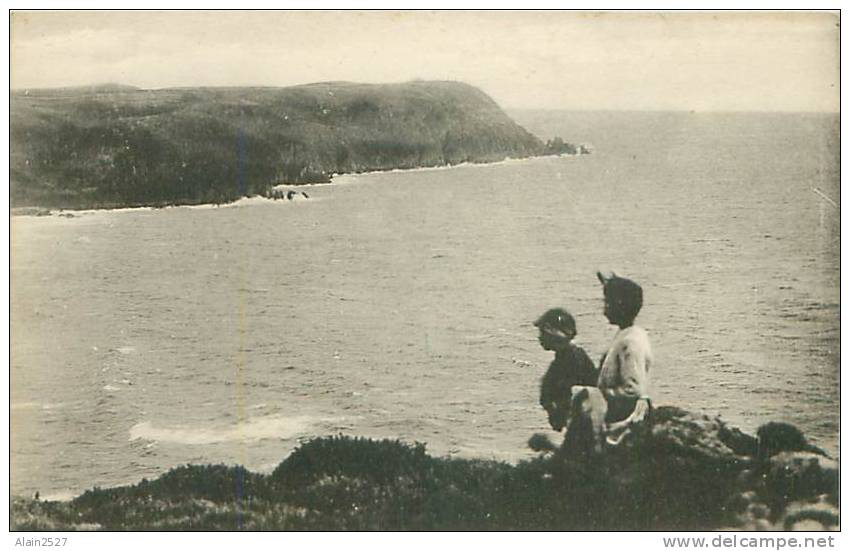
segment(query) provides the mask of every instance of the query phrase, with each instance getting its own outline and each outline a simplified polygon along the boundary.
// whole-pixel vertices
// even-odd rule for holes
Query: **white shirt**
[[[649,398],[649,371],[652,361],[652,352],[649,338],[645,330],[636,326],[631,326],[619,331],[616,335],[607,353],[600,371],[598,386],[605,396],[609,399],[613,397]]]

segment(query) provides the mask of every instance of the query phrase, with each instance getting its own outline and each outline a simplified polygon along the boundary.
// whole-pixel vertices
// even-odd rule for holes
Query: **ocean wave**
[[[321,201],[323,198],[310,197],[309,199],[301,197],[291,200],[277,200],[258,195],[253,195],[240,198],[231,202],[218,204],[212,203],[166,205],[161,207],[145,206],[87,209],[58,209],[49,211],[49,216],[22,214],[18,216],[34,219],[56,221],[60,220],[73,223],[79,223],[81,218],[88,218],[90,222],[97,219],[97,215],[132,213],[153,213],[157,211],[166,211],[176,209],[201,210],[234,208],[267,204],[289,205],[296,203]],[[302,184],[291,186],[301,188],[317,185],[334,185],[331,183],[325,184]],[[84,237],[77,240],[86,243],[92,242],[88,237]]]
[[[306,416],[287,417],[283,416],[265,416],[249,419],[239,423],[215,427],[179,425],[171,426],[157,426],[148,421],[138,423],[129,429],[129,441],[143,440],[190,445],[205,445],[241,441],[255,441],[271,439],[289,439],[304,434],[322,419]]]

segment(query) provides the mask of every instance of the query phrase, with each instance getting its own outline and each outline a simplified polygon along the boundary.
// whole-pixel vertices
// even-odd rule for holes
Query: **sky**
[[[831,13],[789,12],[387,12],[237,12],[18,12],[13,12],[11,30],[11,85],[13,89],[83,85],[112,82],[150,88],[185,86],[284,86],[322,81],[399,82],[417,79],[463,81],[481,88],[505,108],[733,111],[839,111],[839,15]]]

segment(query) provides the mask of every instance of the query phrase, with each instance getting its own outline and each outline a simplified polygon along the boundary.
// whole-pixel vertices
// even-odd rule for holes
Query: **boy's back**
[[[547,412],[550,424],[554,430],[559,431],[564,427],[569,416],[571,395],[571,389],[573,385],[593,386],[597,385],[599,373],[593,362],[582,348],[570,343],[568,347],[557,352],[555,358],[542,378],[540,392],[540,403]]]

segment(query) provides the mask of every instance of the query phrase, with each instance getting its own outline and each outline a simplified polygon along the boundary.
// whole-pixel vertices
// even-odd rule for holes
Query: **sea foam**
[[[320,420],[316,418],[305,416],[290,417],[282,416],[263,416],[249,419],[239,423],[215,427],[205,427],[181,425],[167,426],[157,426],[147,421],[138,423],[129,429],[129,440],[145,440],[190,445],[204,445],[240,441],[255,441],[269,439],[289,439],[305,433]]]

